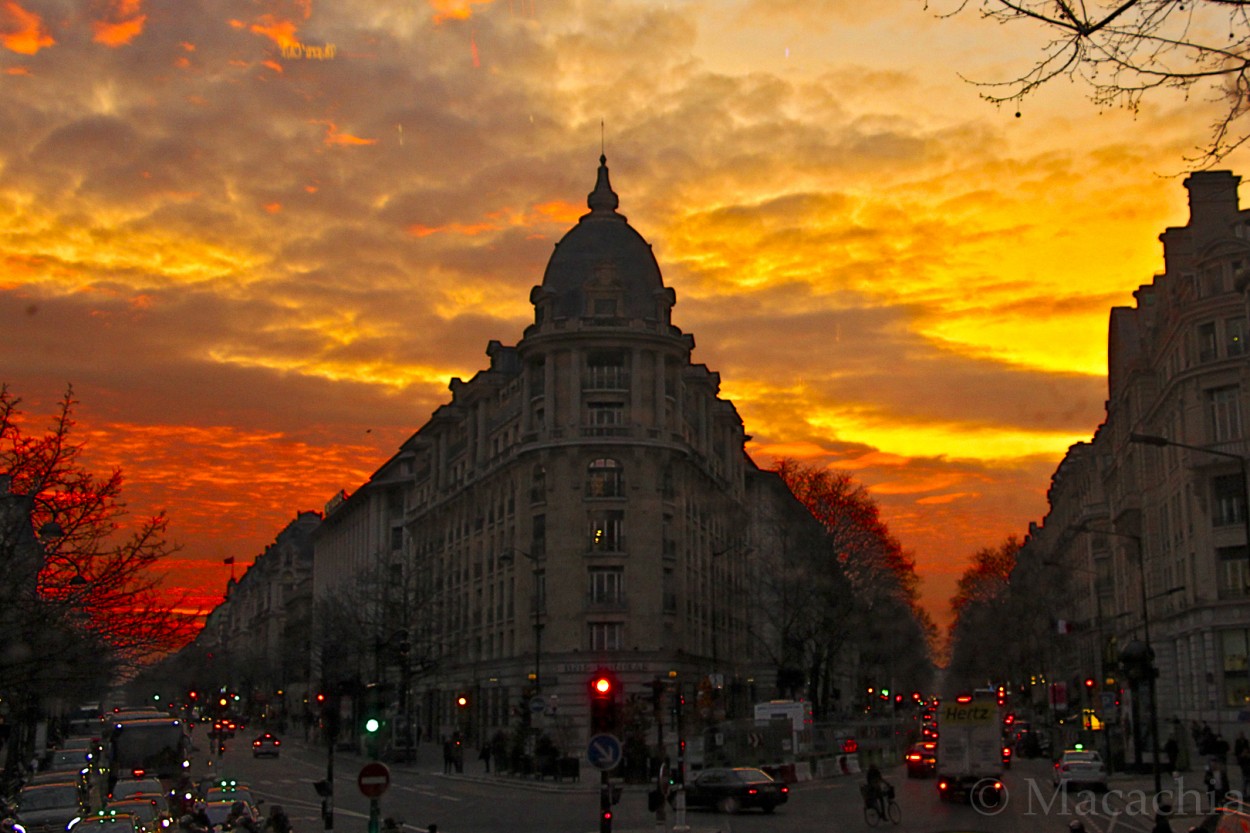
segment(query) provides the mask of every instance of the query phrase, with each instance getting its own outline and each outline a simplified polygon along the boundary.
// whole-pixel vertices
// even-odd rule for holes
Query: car
[[[172,825],[171,815],[165,810],[162,802],[156,797],[145,796],[141,794],[131,798],[110,802],[104,809],[111,812],[133,816],[138,828],[138,833],[161,833]]]
[[[82,793],[77,783],[28,785],[20,790],[17,800],[17,821],[30,833],[59,833],[66,830],[86,814]]]
[[[252,819],[255,824],[259,825],[263,824],[258,808],[249,801],[229,800],[214,800],[205,802],[202,808],[214,830],[222,830],[228,820],[237,815],[244,814]],[[235,811],[235,805],[240,805],[238,814]]]
[[[254,740],[252,744],[252,748],[254,758],[265,756],[278,757],[281,741],[275,736],[269,732],[265,732]]]
[[[205,802],[224,801],[244,801],[251,805],[257,804],[248,786],[232,781],[230,786],[224,787],[210,787],[205,794]]]
[[[937,764],[937,743],[933,741],[922,741],[911,745],[905,755],[905,760],[908,778],[924,777],[936,774]]]
[[[758,808],[769,814],[788,800],[788,787],[757,768],[743,767],[706,768],[696,773],[685,784],[686,806],[716,809],[729,814],[743,809]],[[676,795],[675,790],[669,795],[670,802],[675,803]]]
[[[106,809],[97,813],[91,814],[76,822],[70,829],[75,833],[144,833],[137,819],[129,814]]]
[[[1053,780],[1057,788],[1066,789],[1076,786],[1092,787],[1097,789],[1106,790],[1108,785],[1108,776],[1106,768],[1100,756],[1096,751],[1080,749],[1069,749],[1064,752],[1059,760],[1054,763]]]
[[[130,778],[126,779],[119,779],[114,785],[109,794],[108,803],[113,803],[136,796],[141,795],[156,799],[162,802],[166,801],[166,790],[159,780],[152,778]]]

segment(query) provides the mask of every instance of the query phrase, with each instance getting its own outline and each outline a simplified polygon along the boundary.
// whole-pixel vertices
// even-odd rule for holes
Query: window
[[[623,526],[624,512],[619,510],[606,512],[593,517],[590,522],[590,549],[594,552],[620,552],[623,548]]]
[[[1241,474],[1216,476],[1212,480],[1213,506],[1213,526],[1225,526],[1245,523],[1246,501],[1245,486]]]
[[[403,528],[398,526],[391,528],[391,550],[397,550],[402,549],[403,543]]]
[[[590,390],[624,390],[628,388],[628,374],[624,365],[624,356],[618,351],[595,353],[588,356],[585,376],[583,380],[583,388]]]
[[[623,568],[594,568],[589,571],[589,599],[592,604],[618,604],[623,601]]]
[[[601,458],[592,462],[589,467],[587,485],[587,497],[620,497],[624,495],[623,482],[623,472],[619,463],[615,460],[608,458]]]
[[[1235,318],[1226,320],[1225,327],[1226,353],[1230,358],[1246,354],[1246,321],[1242,318]]]
[[[589,402],[588,406],[588,423],[592,430],[608,432],[624,424],[624,404],[613,402]]]
[[[677,601],[674,569],[665,567],[663,571],[662,578],[662,605],[664,613],[676,613],[677,609]]]
[[[1247,593],[1247,582],[1250,578],[1250,573],[1247,569],[1250,564],[1246,557],[1246,548],[1241,546],[1217,548],[1216,552],[1218,563],[1219,598],[1226,599],[1244,597]]]
[[[546,579],[545,570],[538,569],[533,572],[534,583],[532,605],[532,609],[535,614],[539,614],[546,611]]]
[[[589,648],[593,651],[609,651],[620,650],[623,644],[623,623],[615,622],[591,622],[589,626]]]
[[[1250,704],[1250,670],[1247,665],[1248,649],[1250,645],[1250,633],[1244,629],[1222,631],[1220,642],[1222,658],[1224,697],[1224,705],[1230,707],[1243,708]]]
[[[546,485],[545,484],[545,467],[541,465],[536,465],[532,470],[530,490],[530,499],[531,503],[541,503],[545,502]]]
[[[1237,385],[1211,389],[1206,392],[1212,442],[1222,442],[1241,438],[1242,432],[1240,410],[1239,387]]]
[[[530,554],[535,557],[545,554],[545,515],[533,515],[532,524],[532,534],[530,546]]]
[[[1198,346],[1198,358],[1200,362],[1205,362],[1210,361],[1216,358],[1216,331],[1214,322],[1210,322],[1199,325],[1197,332]]]

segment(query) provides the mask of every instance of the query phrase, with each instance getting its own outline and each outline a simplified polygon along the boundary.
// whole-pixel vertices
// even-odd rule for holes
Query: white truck
[[[1003,765],[1002,726],[1000,709],[994,692],[979,692],[941,701],[937,711],[938,744],[937,753],[937,783],[940,799],[944,801],[967,801],[979,808],[994,808],[1001,802]]]

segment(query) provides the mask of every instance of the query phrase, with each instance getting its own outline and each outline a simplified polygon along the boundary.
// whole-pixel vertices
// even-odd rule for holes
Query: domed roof
[[[579,218],[578,223],[558,242],[544,274],[542,291],[553,296],[552,312],[557,317],[577,317],[593,314],[609,314],[618,318],[657,319],[657,293],[665,290],[660,271],[650,246],[642,236],[628,224],[626,217],[615,210],[620,202],[610,185],[606,157],[601,154],[596,185],[586,200],[591,211]],[[614,312],[608,313],[612,301],[616,301]]]

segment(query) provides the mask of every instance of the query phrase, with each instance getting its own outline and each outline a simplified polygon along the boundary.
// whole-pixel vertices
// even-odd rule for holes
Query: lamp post
[[[1250,461],[1243,455],[1207,447],[1193,445],[1175,441],[1162,436],[1136,433],[1130,433],[1128,440],[1132,443],[1162,447],[1171,446],[1205,453],[1238,461],[1242,478],[1244,504],[1241,511],[1246,539],[1247,557],[1250,560]]]
[[[1157,695],[1156,679],[1157,671],[1154,666],[1154,654],[1150,634],[1150,624],[1148,604],[1151,599],[1177,592],[1183,588],[1174,588],[1155,596],[1149,596],[1147,592],[1143,541],[1141,536],[1112,530],[1096,529],[1083,524],[1076,528],[1082,532],[1109,535],[1133,540],[1136,546],[1143,624],[1143,648],[1142,655],[1138,660],[1143,661],[1150,701],[1149,717],[1150,721],[1152,764],[1155,792],[1159,793],[1161,789],[1161,773],[1159,763],[1159,753]],[[1135,743],[1135,751],[1136,763],[1140,766],[1140,743]],[[1134,719],[1134,736],[1136,741],[1139,736],[1137,728],[1138,722]],[[1136,709],[1136,699],[1134,699],[1134,709]]]
[[[542,634],[544,626],[542,619],[543,611],[545,607],[545,593],[540,592],[540,578],[543,573],[538,557],[515,548],[500,555],[499,562],[506,564],[513,563],[515,555],[520,555],[532,562],[533,587],[532,608],[533,624],[535,637],[534,672],[534,693],[541,691],[541,654]]]
[[[1101,686],[1106,679],[1105,658],[1105,637],[1103,624],[1104,620],[1101,602],[1101,592],[1098,572],[1091,568],[1072,565],[1065,565],[1055,561],[1042,561],[1043,566],[1077,570],[1093,577],[1093,593],[1095,604],[1095,615],[1097,644],[1095,650],[1095,670]],[[1104,721],[1102,730],[1103,750],[1109,772],[1111,764],[1111,737]],[[1078,526],[1078,531],[1083,532],[1094,531]]]

